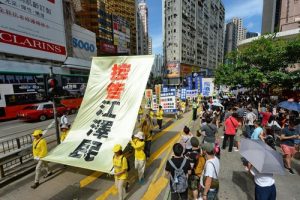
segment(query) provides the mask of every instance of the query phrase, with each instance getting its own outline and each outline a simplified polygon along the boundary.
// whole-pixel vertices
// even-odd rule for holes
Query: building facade
[[[164,60],[163,55],[159,54],[157,54],[156,56],[155,54],[155,59],[153,64],[151,72],[152,72],[154,77],[162,77],[163,75],[163,68]]]
[[[138,4],[138,44],[138,54],[141,55],[146,55],[150,52],[148,52],[149,48],[149,44],[148,25],[148,8],[145,0],[141,0]]]
[[[152,37],[149,36],[148,47],[148,54],[151,55],[152,55],[153,51],[152,53]]]
[[[229,53],[235,50],[236,50],[237,46],[237,29],[236,24],[232,23],[234,22],[230,22],[226,24],[225,38],[224,51],[224,56],[225,56]]]
[[[280,26],[279,28],[280,32],[294,29],[300,28],[300,0],[281,0],[280,19]]]
[[[221,0],[208,0],[204,1],[194,0],[163,0],[163,16],[164,44],[164,51],[166,66],[166,75],[169,80],[169,84],[180,84],[181,79],[192,72],[207,71],[209,75],[223,59],[224,43],[224,26],[225,10]]]
[[[246,39],[247,39],[259,36],[259,34],[255,32],[247,32],[246,35]]]
[[[101,1],[105,1],[106,9],[107,12],[119,17],[120,17],[127,21],[130,27],[130,55],[136,55],[137,53],[137,4],[136,0],[103,0]]]
[[[240,18],[239,18],[236,17],[232,19],[232,22],[236,25],[237,33],[237,42],[242,41],[242,40],[246,39],[246,30],[243,26],[243,20]]]

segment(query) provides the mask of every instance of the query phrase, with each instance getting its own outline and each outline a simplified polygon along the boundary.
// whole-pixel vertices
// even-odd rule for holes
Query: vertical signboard
[[[203,96],[207,97],[209,96],[213,96],[214,90],[214,82],[213,84],[214,79],[212,78],[202,78],[202,92]]]
[[[151,107],[152,101],[152,97],[153,93],[152,95],[152,89],[146,89],[145,92],[145,102],[146,100],[145,107],[146,109],[150,109]]]
[[[161,94],[161,101],[160,99],[161,103],[160,104],[165,113],[175,113],[176,111],[176,99],[175,92],[164,92],[162,93]]]
[[[15,54],[25,56],[41,58],[58,61],[64,61],[66,58],[66,46],[62,0],[35,1],[31,0],[0,0],[0,52]]]
[[[117,48],[117,53],[126,54],[130,54],[130,23],[123,18],[115,15],[112,15],[113,26],[114,44]]]
[[[156,95],[152,95],[152,103],[151,107],[154,111],[158,110],[157,96]]]

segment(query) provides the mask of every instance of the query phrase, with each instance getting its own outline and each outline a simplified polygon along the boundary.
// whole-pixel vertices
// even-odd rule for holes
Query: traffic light
[[[51,77],[48,81],[48,93],[50,96],[54,96],[55,95],[57,88],[56,90],[57,86],[57,80],[55,78]]]

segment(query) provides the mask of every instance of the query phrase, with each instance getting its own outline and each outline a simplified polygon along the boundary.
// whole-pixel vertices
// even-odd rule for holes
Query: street
[[[103,173],[67,166],[63,166],[59,164],[51,163],[54,174],[52,177],[42,180],[40,187],[33,191],[30,187],[34,179],[34,172],[9,185],[1,189],[0,195],[0,199],[11,200],[16,200],[20,199],[27,200],[35,199],[44,200],[49,199],[53,200],[64,199],[102,200],[106,199],[113,200],[117,199],[117,193],[114,184],[113,177]],[[182,119],[176,121],[154,136],[154,141],[152,147],[152,153],[151,157],[147,162],[145,174],[146,177],[145,184],[141,185],[136,182],[137,174],[133,167],[133,157],[131,156],[130,160],[131,168],[129,177],[130,185],[129,192],[127,195],[127,200],[146,199],[156,199],[161,200],[168,199],[169,188],[167,179],[163,176],[166,160],[170,158],[172,145],[179,140],[179,135],[184,125],[190,124],[192,126],[197,126],[198,121],[194,123],[191,120],[191,112],[187,112]],[[242,158],[238,152],[229,153],[226,151],[222,151],[221,155],[220,184],[219,199],[224,200],[236,200],[245,199],[250,200],[254,199],[254,185],[253,178],[245,170],[240,158]],[[299,160],[292,163],[298,174],[293,175],[287,174],[284,176],[275,176],[277,191],[277,199],[292,200],[299,200],[299,194],[297,185],[299,184],[300,163]]]

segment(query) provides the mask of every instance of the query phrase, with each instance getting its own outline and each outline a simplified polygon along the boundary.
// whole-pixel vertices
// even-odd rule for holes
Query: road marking
[[[178,141],[179,137],[178,138],[178,139],[173,142],[169,145],[169,149],[167,149],[167,151],[166,155],[162,161],[161,162],[159,167],[156,172],[156,173],[151,182],[148,188],[148,189],[144,195],[141,199],[144,200],[149,200],[156,199],[163,189],[167,186],[168,182],[168,180],[164,175],[164,171],[163,173],[159,179],[157,181],[157,178],[165,165],[165,164],[169,157],[172,150],[172,148],[175,142]],[[180,133],[176,134],[179,135],[179,134]]]
[[[147,167],[151,165],[154,161],[155,160],[164,152],[169,148],[170,148],[170,144],[174,143],[179,140],[180,136],[179,132],[174,136],[173,136],[169,141],[159,148],[156,152],[151,155],[149,160],[147,161],[146,166]],[[117,194],[116,190],[117,191],[114,185],[112,185],[108,190],[98,197],[97,196],[96,200],[106,200],[109,196],[110,195],[115,195]],[[130,178],[130,181],[137,178],[136,174],[133,178]],[[168,156],[167,157],[168,159]]]
[[[99,177],[105,173],[101,172],[95,171],[97,172],[94,172],[90,175],[86,177],[80,181],[80,188],[82,188],[92,183],[93,182]],[[159,138],[165,134],[172,128],[176,125],[174,124],[178,122],[177,121],[175,122],[166,128],[162,131],[158,133],[153,136],[153,141],[157,140]],[[127,157],[131,155],[131,154],[128,153],[124,155]],[[171,119],[166,122],[167,123],[173,119]]]

